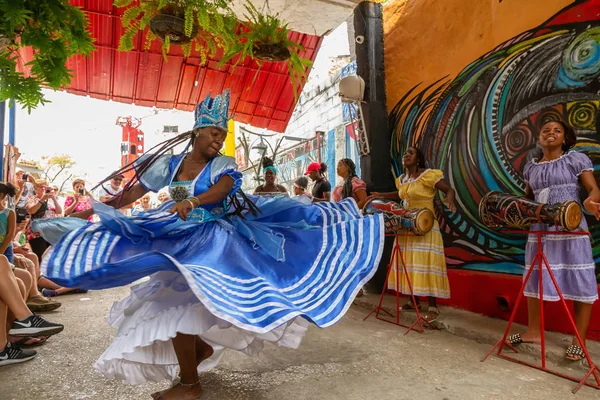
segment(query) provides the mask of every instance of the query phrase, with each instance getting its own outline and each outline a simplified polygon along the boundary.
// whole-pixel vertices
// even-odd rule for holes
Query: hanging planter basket
[[[168,35],[171,44],[185,44],[190,42],[198,35],[198,26],[194,24],[191,37],[186,36],[185,31],[185,19],[169,14],[162,13],[155,16],[151,19],[149,24],[152,32],[160,39],[164,41]]]
[[[254,45],[253,50],[253,57],[262,61],[271,62],[279,62],[288,60],[292,56],[288,48],[279,44],[259,43]]]

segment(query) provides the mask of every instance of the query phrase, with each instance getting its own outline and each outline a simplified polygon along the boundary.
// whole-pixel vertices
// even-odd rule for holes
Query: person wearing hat
[[[383,216],[361,216],[333,203],[325,205],[330,212],[324,212],[321,205],[308,206],[287,197],[247,197],[241,189],[243,176],[234,159],[220,154],[228,133],[229,90],[213,99],[210,95],[196,107],[194,128],[166,141],[106,179],[129,172],[136,173],[120,195],[106,203],[94,202],[93,209],[76,216],[83,219],[95,212],[101,217],[98,223],[90,224],[78,218],[64,218],[40,223],[33,226],[54,243],[43,260],[49,277],[64,285],[89,289],[118,287],[149,275],[148,280],[131,287],[131,295],[116,304],[108,317],[112,327],[118,328],[116,339],[96,364],[96,369],[108,376],[134,384],[171,378],[172,386],[151,396],[155,399],[196,399],[201,395],[202,387],[198,373],[217,366],[225,349],[234,349],[250,355],[259,355],[265,341],[297,349],[310,321],[323,328],[334,324],[345,314],[363,284],[375,274],[381,257],[384,229]],[[140,198],[150,191],[158,192],[167,186],[172,199],[159,208],[127,218],[115,210]],[[187,142],[188,146],[179,154],[172,154],[170,149]]]
[[[122,190],[121,184],[123,183],[124,176],[121,174],[114,176],[110,181],[110,185],[105,184],[100,186],[98,190],[98,198],[100,202],[105,202],[120,194]]]
[[[312,189],[313,202],[330,201],[331,191],[331,185],[324,176],[327,170],[327,165],[324,163],[312,162],[308,167],[305,175],[309,176],[312,181],[315,182]]]

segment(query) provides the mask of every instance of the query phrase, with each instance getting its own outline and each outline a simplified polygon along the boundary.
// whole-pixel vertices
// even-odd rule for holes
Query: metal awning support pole
[[[5,124],[6,104],[4,101],[0,103],[0,164],[0,180],[4,179],[3,175],[4,163],[4,140]]]
[[[14,102],[12,102],[10,107],[9,108],[9,143],[14,146],[15,146],[16,130],[16,106]]]

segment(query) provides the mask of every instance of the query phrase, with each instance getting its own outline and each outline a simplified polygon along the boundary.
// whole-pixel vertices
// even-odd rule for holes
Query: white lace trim
[[[564,153],[558,158],[553,160],[543,161],[538,161],[534,159],[531,160],[532,163],[538,165],[556,162],[564,158],[573,152],[570,151],[565,153]]]
[[[550,267],[553,271],[556,270],[583,270],[594,269],[595,271],[595,264],[593,263],[579,264],[556,264],[550,263]],[[537,267],[536,269],[533,271],[537,271]]]
[[[588,168],[584,169],[576,175],[579,177],[583,172],[589,171],[592,172],[594,171],[594,168]]]
[[[542,243],[549,241],[556,241],[577,240],[590,240],[588,235],[569,235],[553,234],[549,234],[542,237]],[[528,243],[538,243],[537,235],[533,234],[528,237]]]
[[[400,184],[402,185],[415,182],[422,178],[425,174],[431,170],[430,168],[426,168],[418,177],[414,178],[404,179],[402,178],[406,176],[406,174],[403,174],[400,178]]]
[[[585,303],[592,304],[598,299],[598,295],[584,297],[568,295],[563,293],[563,298],[566,300],[570,300]],[[546,294],[544,294],[544,301],[560,301],[560,296],[549,296]],[[535,298],[540,299],[538,292],[529,292],[525,291],[524,294],[527,297]]]

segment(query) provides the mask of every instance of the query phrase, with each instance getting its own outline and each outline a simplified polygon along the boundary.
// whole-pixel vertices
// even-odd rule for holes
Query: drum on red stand
[[[420,236],[427,234],[433,227],[435,217],[432,211],[428,209],[404,209],[400,203],[391,200],[381,199],[371,199],[363,206],[363,213],[368,215],[383,214],[385,227],[385,232],[389,234],[395,234],[405,232],[410,232]]]

